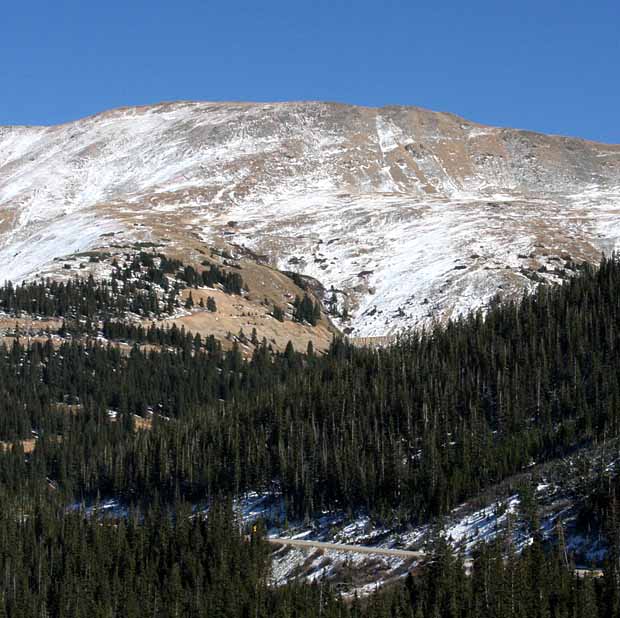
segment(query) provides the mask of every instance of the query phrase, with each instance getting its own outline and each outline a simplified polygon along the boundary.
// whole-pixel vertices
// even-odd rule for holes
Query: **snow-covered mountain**
[[[114,110],[57,127],[0,127],[0,278],[17,280],[60,268],[54,259],[124,241],[164,241],[180,255],[190,246],[226,244],[238,250],[243,245],[281,270],[294,270],[317,278],[328,291],[333,287],[340,312],[346,306],[352,320],[340,323],[359,335],[382,335],[436,317],[445,317],[484,304],[498,292],[514,293],[543,279],[559,280],[570,260],[595,260],[620,242],[620,146],[479,125],[452,115],[405,107],[367,108],[328,103],[181,103]]]

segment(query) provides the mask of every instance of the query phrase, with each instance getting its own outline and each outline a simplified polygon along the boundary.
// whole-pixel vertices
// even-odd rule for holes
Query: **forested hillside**
[[[0,349],[0,482],[3,498],[0,556],[0,616],[32,616],[46,606],[51,615],[132,615],[147,599],[160,604],[149,615],[201,615],[198,611],[239,612],[226,591],[239,590],[247,615],[291,614],[292,597],[308,598],[301,616],[328,610],[335,615],[381,611],[396,603],[395,615],[434,616],[597,616],[617,616],[617,555],[610,551],[611,578],[597,584],[575,581],[561,555],[544,558],[538,542],[518,562],[502,563],[498,548],[481,551],[482,570],[467,580],[460,567],[445,565],[432,576],[432,568],[399,592],[385,594],[361,610],[315,590],[269,592],[263,579],[266,557],[258,538],[250,544],[232,534],[228,515],[205,525],[185,511],[170,512],[181,503],[213,505],[251,489],[281,493],[290,517],[310,517],[322,509],[362,509],[380,519],[419,523],[449,512],[458,503],[538,462],[619,436],[620,262],[614,255],[596,267],[581,266],[577,275],[560,287],[543,288],[515,303],[495,303],[484,317],[480,312],[425,332],[411,333],[384,349],[358,349],[338,337],[325,355],[312,350],[273,352],[267,343],[256,341],[250,358],[243,357],[238,343],[226,351],[215,340],[172,330],[138,329],[122,319],[124,286],[135,285],[160,308],[166,284],[143,259],[124,280],[120,269],[109,283],[85,282],[83,288],[43,281],[32,288],[5,287],[0,295],[6,311],[25,311],[29,302],[41,313],[66,317],[64,338],[17,339]],[[63,510],[61,505],[113,496],[140,513],[114,525]],[[617,547],[616,488],[604,486],[591,506],[610,531],[610,547]],[[546,577],[537,605],[524,582],[537,580],[550,571],[558,576]],[[185,286],[203,283],[176,263],[171,270]],[[136,343],[125,352],[112,340],[120,334]],[[495,569],[502,587],[491,592],[490,571]],[[211,532],[209,526],[229,526],[229,532]],[[78,601],[71,591],[89,589]],[[236,575],[225,585],[227,568]],[[101,327],[110,339],[101,341]],[[157,278],[157,289],[147,288]]]
[[[507,537],[481,549],[475,556],[471,575],[466,575],[462,562],[442,539],[437,542],[433,560],[401,583],[363,599],[342,599],[332,587],[319,583],[312,585],[289,584],[278,588],[268,587],[269,553],[259,530],[248,536],[241,535],[228,501],[212,503],[208,518],[192,516],[191,505],[178,504],[170,510],[157,504],[145,511],[133,511],[124,519],[86,517],[84,512],[68,512],[47,496],[30,503],[10,498],[2,491],[3,507],[0,514],[0,616],[10,618],[37,616],[66,617],[82,616],[136,618],[143,616],[170,618],[180,616],[326,617],[359,618],[405,617],[484,618],[615,618],[620,610],[617,553],[607,564],[603,579],[575,577],[561,546],[548,552],[537,537],[521,556],[516,556]]]
[[[237,348],[223,352],[216,342],[186,335],[167,338],[174,346],[137,347],[125,354],[112,344],[77,338],[55,347],[50,340],[27,346],[18,340],[0,355],[2,387],[0,438],[4,443],[27,438],[33,430],[40,437],[35,451],[27,462],[16,449],[0,460],[4,482],[19,484],[24,476],[45,475],[77,497],[114,493],[132,500],[180,497],[197,501],[220,491],[235,495],[241,490],[278,488],[288,501],[291,514],[304,515],[325,507],[365,507],[374,513],[416,520],[445,512],[465,498],[537,461],[555,457],[587,443],[618,435],[620,390],[616,363],[619,342],[620,265],[615,257],[595,269],[584,266],[581,274],[559,288],[543,288],[519,302],[500,306],[429,332],[409,335],[385,350],[357,349],[337,338],[327,354],[272,353],[265,344],[258,344],[252,358],[245,361]],[[152,432],[133,432],[134,415],[152,420]]]

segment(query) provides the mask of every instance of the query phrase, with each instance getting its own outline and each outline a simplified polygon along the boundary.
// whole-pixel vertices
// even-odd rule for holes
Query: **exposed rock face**
[[[347,306],[352,321],[341,323],[361,335],[380,335],[485,304],[496,292],[513,293],[536,284],[537,279],[559,279],[552,271],[571,259],[596,260],[602,251],[611,251],[620,240],[620,147],[516,130],[485,127],[448,114],[401,107],[374,109],[326,103],[249,104],[237,103],[178,103],[116,110],[60,126],[0,128],[0,278],[18,279],[58,268],[53,259],[120,240],[167,240],[179,254],[201,242],[245,246],[281,269],[297,271],[318,279],[328,292],[333,285],[339,310]]]

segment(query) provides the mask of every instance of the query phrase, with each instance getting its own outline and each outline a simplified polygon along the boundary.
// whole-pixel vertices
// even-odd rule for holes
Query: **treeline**
[[[147,343],[153,345],[200,349],[205,346],[209,351],[215,351],[221,349],[221,343],[211,335],[203,338],[198,334],[193,334],[185,329],[183,325],[179,328],[176,324],[162,327],[158,326],[154,323],[147,327],[140,324],[132,323],[116,320],[105,320],[102,324],[101,334],[107,339],[115,341],[123,340],[141,344]],[[70,324],[66,329],[71,333],[73,326],[78,334],[88,333],[96,335],[95,329],[86,330],[83,324],[77,325]]]
[[[48,279],[14,285],[9,281],[0,288],[0,310],[13,316],[22,311],[29,314],[50,317],[78,318],[91,320],[123,316],[128,312],[144,317],[159,317],[164,314],[171,314],[182,305],[179,299],[181,290],[188,287],[221,285],[223,290],[232,294],[240,294],[245,285],[239,273],[224,271],[214,264],[200,273],[190,266],[162,254],[140,253],[128,256],[122,267],[115,258],[112,263],[110,278],[95,280],[92,275],[86,278],[76,277],[65,282]],[[209,310],[215,310],[213,304]]]
[[[200,272],[190,265],[186,265],[180,260],[169,257],[161,253],[154,254],[141,252],[133,256],[130,264],[123,269],[116,269],[111,276],[127,280],[137,273],[142,273],[146,268],[146,279],[167,289],[167,280],[165,275],[172,275],[173,279],[184,282],[188,287],[197,287],[201,285],[212,287],[217,284],[221,285],[224,291],[231,294],[240,294],[245,285],[240,274],[233,271],[227,271],[205,260],[201,264],[205,269]]]
[[[158,296],[157,291],[146,286],[140,286],[134,281],[120,281],[114,278],[110,280],[96,281],[90,275],[87,279],[76,278],[65,282],[48,279],[35,282],[27,282],[14,286],[9,282],[0,288],[0,309],[13,316],[20,312],[47,317],[84,318],[92,320],[103,315],[117,315],[131,312],[136,314],[157,316],[167,310],[171,312],[178,306],[178,290],[172,290],[163,300]]]
[[[41,435],[52,430],[63,433],[63,441],[40,440],[30,468],[62,482],[79,495],[113,491],[151,499],[157,491],[166,500],[277,487],[285,497],[290,515],[307,516],[321,509],[366,509],[375,516],[421,521],[446,512],[465,499],[532,464],[561,456],[577,447],[618,436],[620,424],[619,358],[620,265],[615,257],[602,262],[598,269],[584,266],[580,274],[559,288],[544,288],[516,303],[494,306],[484,318],[480,313],[425,333],[413,334],[382,350],[358,349],[337,338],[326,355],[299,354],[289,345],[283,354],[273,354],[264,343],[256,346],[252,358],[245,362],[238,351],[197,349],[190,335],[178,349],[147,352],[134,348],[129,355],[95,343],[15,347],[0,353],[0,415],[3,440],[25,436],[29,425]],[[82,402],[81,414],[61,415],[52,405],[68,394]],[[134,434],[131,415],[154,414],[153,431]],[[110,423],[106,410],[116,410],[122,422]],[[0,468],[23,465],[0,457]]]

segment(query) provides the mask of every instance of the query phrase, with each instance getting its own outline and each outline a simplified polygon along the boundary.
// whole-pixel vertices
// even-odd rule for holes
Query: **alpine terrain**
[[[110,253],[145,242],[196,265],[206,253],[221,265],[234,264],[248,282],[249,294],[238,306],[226,309],[231,324],[217,325],[221,333],[244,326],[283,344],[265,318],[260,303],[287,304],[300,291],[277,271],[302,273],[337,328],[355,336],[381,336],[485,306],[495,295],[514,296],[542,281],[558,282],[570,274],[573,262],[595,261],[615,248],[620,238],[620,147],[517,130],[487,127],[448,114],[407,107],[368,108],[319,102],[259,104],[182,102],[114,110],[56,127],[0,127],[0,279],[17,281],[43,274],[73,274],[79,267],[79,255],[91,250]],[[323,322],[319,334],[292,329],[288,337],[326,347],[332,328]],[[82,263],[82,274],[98,270]]]

